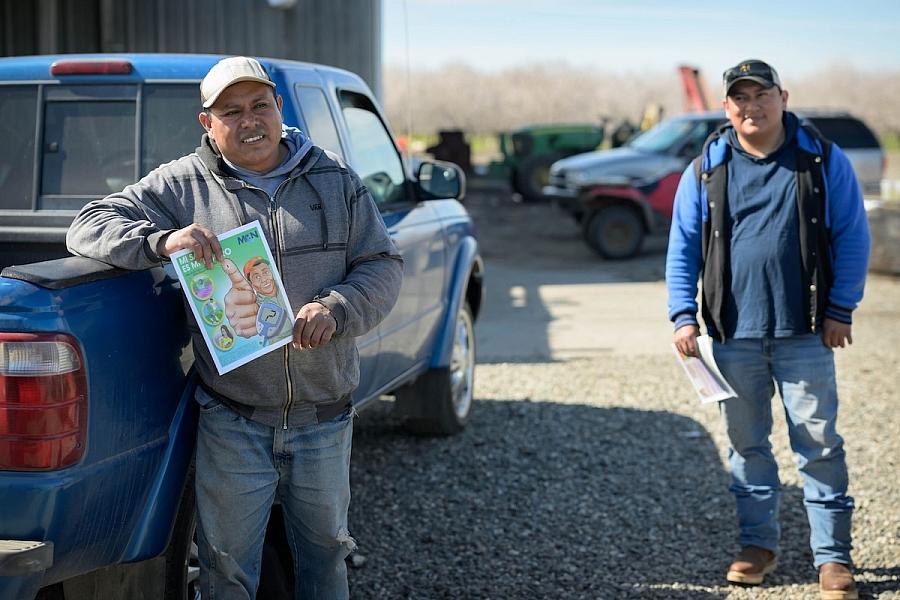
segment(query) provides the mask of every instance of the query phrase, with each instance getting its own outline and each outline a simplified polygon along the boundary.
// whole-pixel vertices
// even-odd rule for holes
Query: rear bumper
[[[49,542],[10,540],[0,540],[0,576],[10,576],[14,577],[37,573],[45,571],[53,565],[53,543]]]

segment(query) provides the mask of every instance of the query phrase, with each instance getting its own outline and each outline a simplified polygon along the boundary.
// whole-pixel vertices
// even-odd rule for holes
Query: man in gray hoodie
[[[374,328],[392,309],[401,287],[402,261],[370,195],[356,174],[294,129],[283,128],[280,97],[264,68],[253,58],[233,57],[218,62],[201,81],[202,111],[198,117],[206,132],[195,152],[156,169],[127,189],[85,206],[67,233],[69,250],[127,269],[147,268],[186,248],[208,266],[225,260],[216,235],[257,219],[263,227],[291,305],[296,308],[292,344],[264,355],[224,375],[219,375],[198,326],[192,324],[195,364],[202,383],[195,394],[200,407],[196,462],[196,483],[202,596],[234,599],[255,597],[265,530],[274,498],[281,500],[297,575],[296,598],[348,598],[345,558],[355,545],[347,529],[352,413],[349,396],[359,382],[359,361],[354,338]],[[237,335],[255,335],[257,296],[250,287],[233,289],[225,301],[225,315]]]

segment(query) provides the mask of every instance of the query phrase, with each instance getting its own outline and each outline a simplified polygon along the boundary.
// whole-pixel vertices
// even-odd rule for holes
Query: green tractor
[[[513,191],[519,193],[525,201],[537,201],[545,199],[541,189],[548,183],[549,169],[554,162],[565,157],[597,149],[604,141],[604,129],[603,125],[578,124],[562,125],[537,125],[524,127],[512,132],[499,134],[499,147],[504,159],[490,163],[489,174],[494,177],[509,180]]]

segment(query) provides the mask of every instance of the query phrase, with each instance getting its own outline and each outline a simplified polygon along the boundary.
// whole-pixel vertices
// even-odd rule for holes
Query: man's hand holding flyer
[[[736,397],[736,394],[719,370],[712,355],[712,340],[707,334],[696,338],[699,357],[685,356],[678,351],[673,343],[672,347],[679,362],[683,368],[702,403],[714,402]]]

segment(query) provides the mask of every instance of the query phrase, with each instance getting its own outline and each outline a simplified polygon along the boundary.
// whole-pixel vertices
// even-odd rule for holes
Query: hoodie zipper
[[[281,247],[281,242],[279,234],[277,211],[278,208],[277,197],[279,193],[290,180],[290,176],[282,182],[276,189],[274,194],[270,197],[269,210],[272,232],[276,247],[276,262],[279,270],[279,274],[283,274]],[[289,353],[288,344],[283,347],[283,360],[287,389],[286,400],[283,409],[283,419],[282,426],[283,430],[287,430],[289,413],[294,401],[293,396],[293,389],[289,366]]]
[[[282,264],[281,241],[279,234],[277,211],[278,206],[277,199],[278,194],[285,186],[300,175],[290,175],[277,187],[274,194],[270,196],[267,191],[249,184],[242,179],[236,178],[244,188],[261,191],[269,200],[268,210],[271,226],[271,231],[275,244],[274,254],[279,274],[283,274]],[[283,407],[282,429],[287,430],[289,413],[294,403],[292,381],[289,366],[289,344],[283,347],[283,363],[287,388],[286,393],[287,398]],[[322,216],[323,224],[326,228],[324,235],[325,239],[324,245],[327,249],[327,223]],[[300,161],[301,165],[308,160],[310,152],[307,152],[304,158]],[[215,176],[219,178],[218,170],[209,167]],[[201,161],[206,162],[201,154]],[[243,208],[245,217],[249,218]]]
[[[281,239],[279,233],[277,210],[278,206],[277,197],[281,190],[290,182],[300,176],[288,176],[276,189],[274,194],[270,196],[265,190],[249,184],[241,180],[243,186],[250,189],[259,190],[269,198],[268,211],[270,221],[271,231],[275,244],[274,254],[279,274],[284,272],[282,267],[283,259],[281,251]],[[287,389],[286,398],[282,412],[282,429],[287,431],[290,410],[294,404],[292,380],[289,367],[289,344],[283,347],[283,362]],[[324,204],[320,216],[323,229],[323,248],[327,249],[328,245],[327,221],[324,214]]]
[[[277,211],[278,207],[277,196],[287,183],[291,181],[293,177],[287,177],[276,189],[274,194],[270,196],[265,190],[242,181],[243,186],[247,188],[261,191],[269,198],[268,209],[271,231],[275,247],[273,252],[278,270],[280,275],[284,272],[282,267],[283,261],[281,250],[281,240],[279,232]],[[289,413],[294,403],[292,381],[289,366],[289,345],[284,345],[283,350],[283,362],[286,385],[286,399],[282,411],[282,429],[287,430]]]

